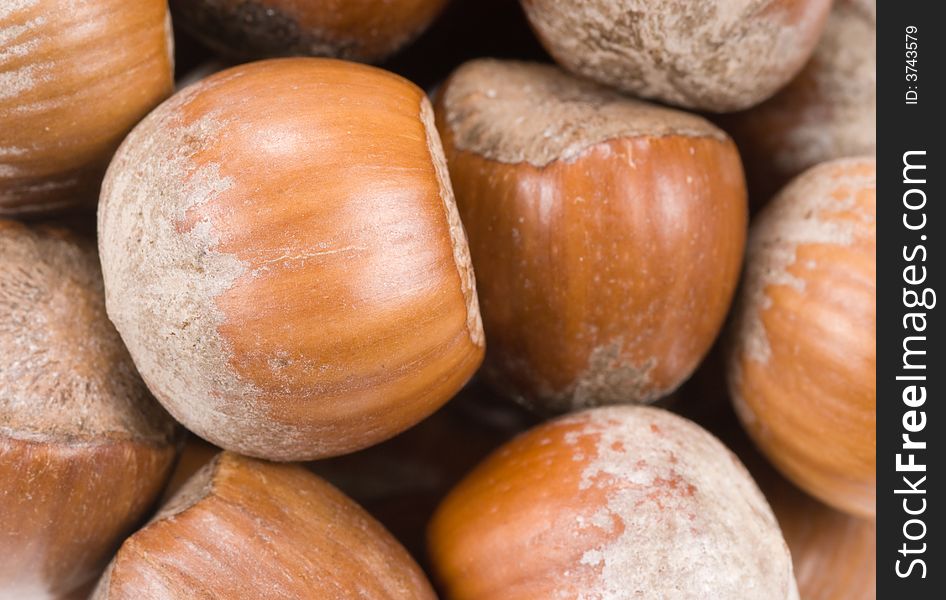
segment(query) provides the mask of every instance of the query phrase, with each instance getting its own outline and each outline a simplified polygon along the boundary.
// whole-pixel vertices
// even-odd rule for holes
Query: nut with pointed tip
[[[106,175],[99,211],[100,244],[108,310],[148,386],[162,404],[189,429],[220,447],[259,457],[280,460],[313,459],[350,452],[383,441],[425,418],[455,394],[481,363],[484,345],[472,268],[429,103],[421,90],[406,80],[376,68],[331,59],[297,58],[257,62],[228,69],[187,87],[150,114],[127,138]]]
[[[296,55],[326,56],[366,62],[379,62],[411,42],[422,33],[447,4],[444,0],[171,0],[172,9],[183,28],[218,52],[235,58],[248,59]]]
[[[101,180],[111,156],[127,132],[155,106],[173,92],[173,46],[166,0],[103,0],[79,2],[68,0],[5,0],[0,7],[0,215],[25,215],[94,208]]]
[[[769,506],[743,466],[716,438],[686,419],[656,408],[623,406],[592,409],[540,425],[503,446],[465,478],[442,503],[429,526],[430,555],[437,574],[451,600],[522,600],[538,598],[662,598],[676,600],[711,597],[720,600],[798,600],[789,553]]]
[[[174,423],[148,393],[118,335],[106,317],[100,271],[93,244],[70,235],[65,230],[46,227],[28,228],[16,222],[0,220],[0,557],[0,597],[22,599],[63,598],[97,576],[124,536],[128,534],[156,501],[171,472],[176,451]]]
[[[486,373],[498,388],[542,412],[562,412],[602,404],[653,401],[672,392],[692,372],[719,332],[736,286],[747,225],[746,197],[740,160],[734,146],[724,133],[700,117],[626,98],[603,87],[572,77],[552,66],[506,61],[476,60],[458,69],[442,89],[435,108],[458,205],[469,238],[489,347]]]
[[[727,368],[730,392],[736,411],[751,437],[782,473],[806,491],[837,508],[856,515],[872,517],[875,510],[876,388],[875,298],[876,294],[876,172],[874,158],[842,159],[816,166],[794,180],[761,212],[751,230],[743,288],[734,315]]]
[[[875,154],[876,143],[876,3],[871,1],[837,0],[829,17],[824,33],[812,58],[799,75],[772,98],[750,110],[722,117],[720,123],[734,138],[744,157],[753,206],[760,207],[793,178],[812,166],[832,159]]]
[[[195,474],[152,520],[124,543],[100,581],[92,600],[190,600],[196,598],[231,600],[250,598],[294,599],[303,598],[388,598],[392,600],[432,600],[436,597],[421,570],[398,542],[375,520],[338,490],[298,465],[275,464],[223,452]]]
[[[832,0],[554,0],[520,0],[538,38],[558,63],[572,72],[644,98],[651,98],[690,108],[719,112],[728,112],[748,108],[771,96],[800,70],[816,46]]]

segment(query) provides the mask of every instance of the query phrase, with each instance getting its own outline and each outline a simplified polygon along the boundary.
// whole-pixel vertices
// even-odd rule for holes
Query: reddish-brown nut
[[[733,142],[701,117],[628,99],[595,84],[574,78],[551,66],[479,59],[462,66],[446,83],[437,102],[437,116],[460,212],[469,237],[489,346],[486,374],[509,394],[540,410],[558,412],[607,403],[652,401],[673,391],[693,370],[719,332],[739,275],[747,223],[746,195],[740,161]]]
[[[623,406],[593,409],[540,425],[503,446],[462,481],[437,510],[429,529],[430,554],[437,574],[451,600],[521,600],[537,598],[638,598],[740,600],[797,600],[790,556],[768,504],[742,465],[717,439],[688,420],[656,408]]]
[[[0,558],[0,598],[62,598],[97,576],[119,543],[138,523],[159,496],[171,470],[175,454],[173,421],[147,393],[118,335],[106,317],[100,272],[93,244],[76,239],[63,230],[44,227],[30,229],[16,222],[0,220]]]
[[[443,9],[448,0],[171,0],[172,9],[184,28],[220,53],[239,58],[257,58],[296,55],[327,56],[367,62],[377,62],[389,56],[415,39]]]
[[[164,600],[206,598],[214,600],[328,598],[379,598],[411,600],[432,600],[436,597],[419,567],[390,534],[366,512],[339,491],[300,466],[269,463],[224,452],[195,474],[150,523],[130,537],[122,546],[100,581],[92,600]]]
[[[875,161],[871,158],[837,160],[814,167],[796,179],[761,212],[751,231],[744,284],[734,318],[728,367],[729,388],[737,413],[753,439],[781,472],[803,489],[835,507],[857,515],[873,516],[875,508],[876,391],[875,386],[876,348],[875,336],[876,236]]]
[[[687,0],[520,0],[541,42],[560,65],[573,72],[644,98],[653,98],[680,106],[717,112],[727,112],[748,108],[768,98],[798,73],[816,46],[831,5],[832,0]]]
[[[158,103],[171,94],[173,87],[172,38],[166,0],[84,0],[4,0],[0,6],[0,215],[21,215],[93,207],[108,160],[127,132]]]
[[[753,109],[727,116],[720,122],[733,136],[744,157],[753,206],[760,206],[766,202],[792,178],[814,165],[833,159],[874,154],[876,145],[876,3],[872,1],[837,0],[827,22],[824,34],[812,58],[800,74],[774,97]]]
[[[220,72],[183,90],[148,116],[127,138],[107,173],[99,209],[100,246],[108,311],[151,391],[180,422],[218,447],[276,460],[312,459],[354,451],[389,438],[429,415],[458,391],[483,359],[483,336],[466,239],[458,216],[431,107],[422,91],[400,77],[372,67],[329,59],[295,58],[251,63]]]

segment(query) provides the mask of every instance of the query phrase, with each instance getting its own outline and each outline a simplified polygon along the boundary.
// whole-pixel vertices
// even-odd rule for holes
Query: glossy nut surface
[[[397,76],[372,67],[328,59],[296,58],[253,63],[220,72],[181,91],[141,123],[123,144],[105,179],[99,213],[99,233],[108,311],[150,389],[172,415],[197,434],[223,448],[277,460],[311,459],[350,452],[389,438],[430,414],[457,392],[480,364],[484,344],[466,240],[458,217],[429,103],[421,90]]]
[[[458,204],[469,239],[489,348],[485,372],[502,391],[543,412],[562,412],[600,404],[653,401],[673,391],[692,372],[719,332],[736,286],[747,227],[746,195],[740,161],[734,145],[722,132],[700,117],[626,98],[548,66],[507,61],[477,60],[460,67],[444,86],[435,108]]]
[[[187,30],[220,53],[241,58],[259,58],[275,56],[300,55],[326,56],[366,62],[377,62],[387,57],[412,41],[425,30],[446,4],[445,0],[171,0],[172,9]]]
[[[770,508],[743,466],[718,440],[690,421],[654,407],[622,407],[595,408],[540,425],[506,444],[470,473],[441,504],[429,527],[429,547],[436,573],[450,600],[521,600],[539,598],[608,598],[753,600],[798,599],[790,557]]]
[[[0,215],[25,215],[94,207],[101,180],[111,156],[127,132],[173,90],[173,63],[170,18],[165,0],[5,0],[0,7]]]
[[[0,220],[0,557],[0,598],[61,598],[97,576],[119,544],[157,500],[174,464],[174,423],[148,393],[118,335],[106,318],[101,278],[93,244],[51,227],[28,228],[16,222]]]
[[[746,274],[734,318],[728,367],[729,387],[736,411],[754,441],[781,472],[803,489],[835,507],[857,515],[873,516],[875,508],[876,392],[876,311],[876,172],[874,158],[842,159],[820,165],[799,176],[766,207],[753,225],[748,247]]]
[[[297,599],[302,598],[382,598],[410,600],[433,600],[435,596],[419,567],[389,533],[354,502],[301,466],[269,463],[224,452],[193,476],[148,525],[130,537],[123,545],[96,588],[93,600],[204,600],[241,600],[247,598]]]
[[[577,74],[607,84],[639,97],[652,98],[680,106],[716,112],[728,112],[754,106],[774,93],[800,70],[815,47],[832,0],[646,0],[520,0],[539,39],[559,64]]]

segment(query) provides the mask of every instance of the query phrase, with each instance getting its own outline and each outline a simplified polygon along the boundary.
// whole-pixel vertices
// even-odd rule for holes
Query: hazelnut
[[[719,112],[747,109],[771,96],[800,70],[813,51],[823,27],[832,0],[691,0],[683,2],[674,0],[520,0],[540,41],[560,65],[575,73],[644,98],[651,98],[690,108]]]
[[[876,526],[872,520],[857,518],[830,507],[804,493],[778,473],[756,449],[736,416],[726,388],[724,343],[713,350],[694,375],[681,390],[680,401],[673,405],[674,411],[694,420],[715,435],[737,454],[757,483],[770,504],[791,553],[801,600],[874,600],[876,596]]]
[[[425,418],[456,393],[481,363],[484,347],[472,268],[429,103],[420,89],[396,75],[371,67],[329,59],[299,58],[258,62],[225,70],[185,88],[149,115],[127,138],[106,174],[99,210],[99,235],[108,311],[151,391],[177,419],[194,432],[220,447],[259,457],[281,460],[313,459],[350,452],[385,440]]]
[[[5,0],[0,8],[0,215],[25,215],[94,207],[102,177],[111,156],[127,132],[158,103],[171,94],[173,87],[173,62],[170,20],[166,0],[99,0],[79,2],[64,0]]]
[[[236,58],[257,58],[296,55],[326,56],[366,62],[377,62],[389,56],[412,41],[425,30],[446,4],[446,0],[171,0],[171,6],[182,27],[218,52]]]
[[[838,0],[834,5],[821,40],[811,60],[794,80],[771,99],[747,111],[726,116],[721,123],[733,136],[746,160],[752,203],[760,207],[791,179],[812,166],[832,159],[874,154],[876,147],[876,3],[870,1]]]
[[[790,480],[830,505],[859,516],[873,516],[875,508],[876,391],[875,386],[876,352],[875,332],[876,264],[876,174],[874,158],[840,159],[814,167],[794,180],[759,215],[751,229],[744,282],[734,316],[728,365],[729,388],[738,416],[760,449]]]
[[[147,393],[117,333],[106,318],[101,277],[93,245],[58,229],[46,227],[28,228],[12,221],[0,220],[0,557],[0,596],[8,599],[62,598],[96,577],[120,542],[139,522],[159,496],[172,468],[176,452],[173,421]]]
[[[661,598],[669,600],[711,597],[720,600],[798,600],[789,553],[768,504],[742,465],[717,439],[688,420],[657,408],[624,406],[592,409],[540,425],[503,446],[465,478],[442,503],[429,526],[430,557],[448,598],[458,600],[557,598]]]
[[[725,318],[739,276],[747,224],[746,196],[740,159],[727,135],[700,117],[623,97],[603,87],[571,77],[553,66],[479,59],[462,66],[443,87],[435,108],[458,205],[469,239],[489,346],[486,375],[501,389],[539,411],[560,412],[601,404],[653,401],[672,392],[692,372],[711,345]]]
[[[411,600],[433,600],[435,596],[420,568],[390,534],[354,502],[301,466],[270,463],[223,452],[195,474],[146,526],[125,541],[97,586],[92,600],[161,600],[207,598],[219,600],[325,598],[383,598]]]

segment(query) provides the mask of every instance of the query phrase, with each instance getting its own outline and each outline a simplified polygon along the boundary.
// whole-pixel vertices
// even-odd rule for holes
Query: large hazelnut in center
[[[461,215],[469,237],[489,347],[487,376],[510,395],[541,411],[560,412],[600,404],[651,402],[672,392],[694,369],[716,337],[730,303],[739,273],[747,224],[746,194],[740,160],[734,145],[724,133],[700,117],[630,99],[549,66],[481,59],[462,66],[448,81],[437,103],[437,118]]]
[[[357,450],[397,434],[433,412],[459,389],[482,361],[483,341],[472,270],[430,105],[420,89],[400,77],[375,68],[329,59],[297,58],[259,62],[224,71],[186,88],[151,114],[127,139],[106,175],[99,212],[99,233],[108,311],[150,389],[176,418],[197,434],[226,449],[275,460],[313,459]]]

